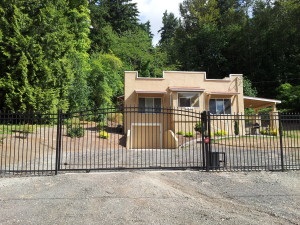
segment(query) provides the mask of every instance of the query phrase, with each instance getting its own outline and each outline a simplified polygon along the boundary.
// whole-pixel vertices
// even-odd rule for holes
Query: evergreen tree
[[[167,10],[166,10],[163,15],[162,21],[163,25],[163,27],[157,32],[161,33],[161,38],[159,42],[159,45],[163,47],[165,47],[169,45],[170,41],[179,25],[179,21],[178,20],[174,15],[173,13],[168,13]]]
[[[65,16],[68,9],[67,2],[62,0],[45,0],[42,5],[39,0],[21,1],[12,1],[4,0],[0,2],[0,28],[2,33],[6,33],[0,43],[0,57],[1,79],[0,77],[1,108],[15,111],[36,110],[44,112],[55,111],[58,107],[64,109],[68,109],[68,103],[67,98],[69,85],[73,77],[72,69],[72,65],[68,59],[69,54],[74,46],[72,35],[69,31],[67,19]]]

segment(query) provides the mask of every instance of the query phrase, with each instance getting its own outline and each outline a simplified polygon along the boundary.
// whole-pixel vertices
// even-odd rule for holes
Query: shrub
[[[278,134],[278,130],[275,129],[270,131],[270,135],[275,136],[279,135]]]
[[[101,131],[99,135],[101,139],[102,138],[105,139],[109,138],[110,135],[105,131]]]
[[[185,133],[183,131],[179,131],[175,134],[179,135],[183,135]]]
[[[186,132],[184,136],[187,137],[193,137],[194,136],[193,132],[187,132],[187,134]]]
[[[74,125],[78,124],[79,126],[80,122],[80,119],[78,117],[74,117],[69,119],[63,120],[63,123],[66,125],[76,126]]]
[[[236,120],[234,122],[234,131],[235,135],[239,135],[239,122],[240,121]]]
[[[269,135],[269,131],[266,129],[264,130],[260,130],[260,134],[265,135]]]
[[[196,123],[196,124],[194,128],[195,131],[197,132],[201,132],[201,128],[202,126],[201,122],[200,122]]]
[[[98,123],[97,128],[99,131],[102,131],[107,127],[107,123],[103,121],[102,121]]]
[[[123,120],[123,114],[121,113],[109,113],[107,116],[107,120],[108,120],[115,123],[122,124]]]
[[[218,130],[220,131],[217,131],[213,134],[216,136],[222,136],[227,135],[227,132],[223,130]]]
[[[77,137],[83,137],[85,133],[85,132],[84,128],[79,125],[68,125],[67,128],[67,136],[72,137],[70,138]]]

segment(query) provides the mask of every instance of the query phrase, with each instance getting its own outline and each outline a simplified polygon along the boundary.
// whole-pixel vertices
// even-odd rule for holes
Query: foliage
[[[194,133],[192,132],[187,132],[183,135],[186,137],[193,137],[194,135]]]
[[[246,77],[244,77],[243,80],[243,91],[245,96],[247,96],[256,97],[257,95],[257,91],[255,87],[254,88],[250,80]]]
[[[123,122],[123,114],[121,113],[109,113],[107,116],[107,120],[118,124],[122,124]]]
[[[84,9],[87,1],[81,1],[77,4],[72,4],[65,0],[45,0],[42,5],[39,0],[25,1],[9,1],[5,0],[0,2],[0,29],[3,36],[0,43],[0,93],[2,101],[0,107],[14,111],[25,111],[32,110],[44,112],[56,112],[57,108],[68,109],[69,104],[68,100],[70,84],[74,78],[74,67],[71,58],[79,52],[85,53],[89,40],[79,38],[87,34],[88,30],[81,27],[88,27],[88,12]]]
[[[221,130],[214,132],[213,135],[216,136],[224,136],[228,134],[227,132],[223,130]]]
[[[299,111],[300,109],[300,85],[296,86],[294,86],[288,83],[286,83],[281,85],[277,88],[278,94],[277,96],[282,102],[279,106],[280,109],[285,109],[281,111]]]
[[[179,135],[183,135],[185,133],[183,131],[179,131],[175,134]]]
[[[79,125],[80,123],[80,119],[77,117],[72,117],[74,118],[64,119],[63,122],[65,125]]]
[[[101,131],[99,135],[101,137],[99,138],[107,139],[111,136],[105,131]]]
[[[201,132],[202,128],[202,124],[203,123],[200,122],[196,123],[196,124],[194,128],[195,131],[197,132]]]
[[[72,137],[70,138],[79,137],[83,137],[85,133],[85,129],[78,124],[75,124],[71,125],[67,125],[67,136]]]
[[[90,65],[91,63],[91,71],[88,78],[88,84],[90,88],[91,92],[90,98],[91,102],[90,104],[94,107],[98,108],[107,106],[112,104],[112,98],[117,95],[121,93],[123,88],[122,77],[120,76],[120,72],[122,67],[122,63],[120,59],[113,55],[108,54],[95,53],[91,55]]]
[[[100,132],[101,131],[105,130],[106,126],[107,128],[107,123],[103,121],[102,121],[98,123],[97,128]]]
[[[240,121],[236,120],[234,122],[234,133],[235,135],[239,135],[239,122]]]
[[[277,136],[278,134],[278,130],[276,129],[272,130],[266,129],[262,130],[260,130],[260,134],[264,135]]]
[[[157,32],[161,33],[161,38],[159,42],[159,45],[163,47],[168,47],[173,37],[175,32],[179,25],[179,20],[175,17],[173,13],[168,13],[167,10],[166,10],[163,15],[162,21],[163,27]]]

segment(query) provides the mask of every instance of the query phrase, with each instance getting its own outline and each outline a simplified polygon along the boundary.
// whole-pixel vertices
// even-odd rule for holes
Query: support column
[[[270,113],[270,134],[276,136],[280,135],[279,134],[279,123],[278,112],[276,108],[276,104],[272,105],[272,111]]]

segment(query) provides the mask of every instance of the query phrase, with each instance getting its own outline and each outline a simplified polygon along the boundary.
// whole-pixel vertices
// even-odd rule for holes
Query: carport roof
[[[281,103],[281,101],[279,100],[263,98],[253,97],[248,96],[244,96],[244,107],[247,108],[252,108],[257,109],[261,108],[268,107]]]

